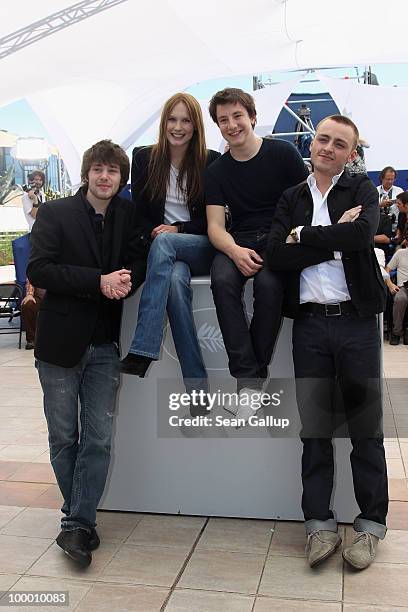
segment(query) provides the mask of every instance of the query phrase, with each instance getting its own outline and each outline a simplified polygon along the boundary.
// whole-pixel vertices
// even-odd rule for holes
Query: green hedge
[[[14,239],[27,233],[26,231],[22,231],[18,232],[0,232],[0,266],[5,265],[11,265],[14,263],[13,260],[12,247],[11,243]]]

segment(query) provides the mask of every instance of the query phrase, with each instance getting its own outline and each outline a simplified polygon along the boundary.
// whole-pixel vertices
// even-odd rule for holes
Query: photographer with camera
[[[45,200],[45,194],[43,190],[43,187],[45,183],[45,175],[43,171],[39,170],[36,170],[28,174],[28,185],[24,185],[23,188],[24,192],[22,201],[24,213],[29,227],[30,233],[35,220],[39,207]]]
[[[379,195],[379,202],[381,209],[391,217],[392,223],[392,229],[394,233],[396,231],[399,211],[396,205],[396,199],[399,194],[403,192],[403,189],[394,185],[397,175],[396,171],[392,166],[388,166],[383,168],[379,176],[380,184],[377,188]]]

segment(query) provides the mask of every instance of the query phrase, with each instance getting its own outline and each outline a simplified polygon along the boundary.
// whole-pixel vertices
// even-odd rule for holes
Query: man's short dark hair
[[[254,98],[248,93],[238,88],[226,88],[219,91],[211,98],[209,106],[209,113],[214,122],[218,125],[217,116],[217,105],[235,104],[240,103],[247,111],[250,118],[256,120],[257,115],[256,111]]]
[[[355,138],[353,146],[353,150],[356,148],[359,142],[360,138],[358,129],[355,123],[347,116],[338,114],[334,114],[324,118],[318,123],[316,127],[316,132],[320,124],[327,120],[331,120],[339,124],[345,125],[349,127],[353,130]]]
[[[116,164],[119,166],[121,175],[120,190],[126,185],[129,177],[130,167],[129,159],[123,148],[109,140],[105,139],[98,142],[84,152],[81,169],[81,179],[84,184],[87,180],[89,171],[93,163]]]
[[[27,177],[30,182],[34,180],[35,176],[40,176],[43,186],[45,183],[45,174],[43,171],[39,170],[35,170],[31,172],[30,172]]]
[[[401,201],[404,205],[408,204],[408,191],[404,191],[396,196],[396,199]]]
[[[397,172],[394,168],[390,166],[386,166],[386,167],[382,169],[379,175],[379,181],[382,182],[387,172],[391,171],[395,174],[394,180],[397,176]]]

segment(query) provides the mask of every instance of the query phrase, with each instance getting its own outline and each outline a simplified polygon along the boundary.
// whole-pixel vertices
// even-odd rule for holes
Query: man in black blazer
[[[293,351],[298,405],[301,417],[303,450],[302,465],[303,496],[302,507],[306,523],[308,561],[312,567],[327,559],[341,544],[336,521],[330,505],[333,485],[334,465],[332,439],[338,417],[335,411],[341,404],[353,448],[350,458],[356,499],[361,511],[354,523],[356,534],[353,544],[343,551],[343,558],[356,569],[364,569],[374,560],[378,541],[385,536],[388,504],[387,475],[381,427],[382,405],[380,378],[380,341],[376,315],[384,310],[385,302],[384,284],[373,249],[373,239],[378,226],[379,212],[377,191],[366,175],[350,176],[343,166],[355,158],[359,132],[351,120],[339,114],[323,119],[318,126],[311,148],[311,158],[314,170],[305,182],[284,192],[278,206],[268,241],[267,260],[271,269],[285,271],[286,288],[283,313],[294,319],[293,332]]]
[[[135,229],[133,203],[117,196],[118,192],[127,182],[129,174],[129,160],[122,148],[105,139],[97,143],[84,153],[81,171],[82,187],[74,196],[42,204],[31,234],[31,254],[28,266],[28,276],[32,284],[47,290],[38,315],[35,352],[36,363],[44,395],[44,408],[49,430],[50,458],[64,501],[61,528],[57,543],[70,557],[83,566],[90,565],[93,551],[100,543],[95,528],[96,510],[105,485],[109,465],[113,415],[119,381],[118,343],[122,300],[143,281],[145,263]],[[78,397],[80,402],[80,434],[78,430]]]

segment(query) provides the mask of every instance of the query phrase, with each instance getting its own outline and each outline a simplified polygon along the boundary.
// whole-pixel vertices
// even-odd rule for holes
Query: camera
[[[33,190],[35,195],[38,195],[39,191],[40,190],[36,187],[35,183],[30,183],[22,185],[22,187],[23,191],[28,192],[32,190]]]

